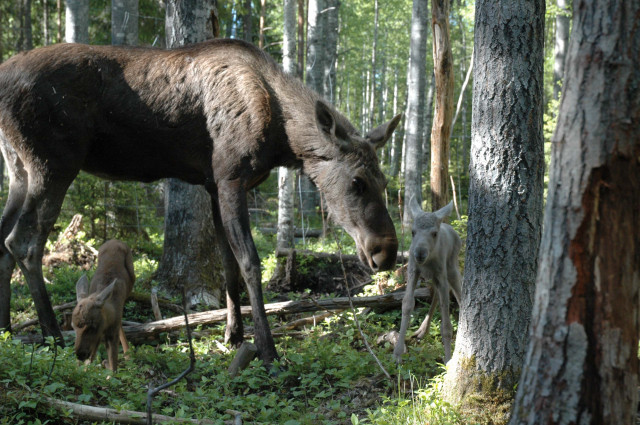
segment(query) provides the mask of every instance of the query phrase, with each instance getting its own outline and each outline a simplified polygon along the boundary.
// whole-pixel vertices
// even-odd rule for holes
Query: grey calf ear
[[[115,287],[117,280],[118,279],[114,279],[111,284],[103,289],[96,297],[96,306],[101,307],[112,294]]]
[[[409,204],[410,212],[413,219],[423,212],[418,201],[415,196],[412,196]]]
[[[450,203],[438,210],[434,212],[439,220],[443,221],[442,220],[450,215],[453,209],[453,201],[450,201]]]
[[[373,145],[375,149],[381,148],[389,139],[399,123],[402,117],[402,114],[398,114],[388,122],[379,126],[372,130],[366,135],[366,139]]]
[[[87,276],[83,274],[76,284],[76,289],[77,301],[80,302],[80,301],[88,296],[89,288],[89,282]]]

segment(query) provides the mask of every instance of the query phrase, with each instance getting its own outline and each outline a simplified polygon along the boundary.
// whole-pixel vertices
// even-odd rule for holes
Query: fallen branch
[[[343,310],[338,310],[333,312],[327,312],[302,318],[288,323],[284,325],[272,328],[272,333],[276,333],[296,329],[304,326],[309,325],[315,326],[318,322],[320,322],[326,318],[331,316]]]
[[[266,304],[265,309],[267,315],[282,314],[289,314],[327,310],[342,310],[350,308],[348,297],[340,297],[331,299],[315,300],[310,299],[295,301],[290,301]],[[185,321],[183,316],[176,317],[134,326],[128,326],[124,327],[127,338],[137,344],[163,332],[177,331],[184,327]],[[383,307],[388,308],[401,307],[404,291],[379,296],[361,297],[353,297],[353,306],[358,307]],[[203,326],[225,321],[227,317],[227,308],[195,313],[188,315],[189,324],[194,327]],[[420,288],[415,291],[415,299],[422,299],[430,297],[431,291],[427,288]],[[251,316],[251,306],[242,306],[241,311],[242,316]]]
[[[146,412],[142,412],[126,410],[118,410],[110,408],[98,407],[89,406],[45,397],[45,403],[66,414],[69,412],[72,417],[80,420],[93,421],[105,421],[111,423],[113,422],[121,424],[146,424],[147,418]],[[163,415],[153,414],[154,423],[161,423],[166,422],[175,423],[198,424],[215,424],[216,422],[205,419],[201,420],[171,417]]]
[[[319,259],[324,259],[339,262],[342,256],[342,261],[353,262],[360,262],[358,255],[348,254],[344,254],[320,252],[305,250],[295,250],[296,254],[299,255],[310,256]],[[282,248],[277,250],[276,251],[276,257],[286,257],[290,255],[292,250],[288,248]],[[406,262],[408,258],[408,252],[398,252],[396,263],[401,264]]]
[[[38,324],[38,318],[34,319],[30,319],[12,326],[12,331],[17,331],[25,328],[31,326]],[[52,307],[54,311],[60,311],[69,310],[74,308],[77,302],[69,302],[64,304]]]

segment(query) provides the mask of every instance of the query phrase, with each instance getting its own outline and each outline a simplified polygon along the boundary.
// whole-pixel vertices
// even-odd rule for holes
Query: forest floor
[[[298,424],[495,423],[487,420],[469,422],[438,396],[437,386],[443,370],[438,316],[433,322],[428,336],[422,341],[409,341],[407,357],[399,367],[392,360],[393,344],[385,337],[400,324],[400,308],[374,308],[326,312],[320,319],[292,328],[286,326],[315,313],[281,314],[268,317],[280,358],[269,370],[256,359],[234,377],[226,372],[236,353],[224,346],[224,323],[194,329],[195,372],[157,396],[152,404],[154,412],[172,417],[208,419],[220,424],[233,423],[234,415],[241,414],[244,423],[294,425]],[[160,334],[143,344],[135,344],[124,359],[121,354],[118,372],[114,374],[102,368],[101,362],[106,356],[102,347],[96,361],[89,365],[79,365],[72,351],[73,335],[67,335],[67,348],[54,350],[52,346],[25,345],[6,334],[0,340],[0,371],[0,420],[0,424],[73,423],[96,423],[95,419],[81,419],[73,412],[54,408],[45,400],[54,399],[91,406],[138,411],[145,411],[147,386],[163,384],[178,375],[189,365],[188,345],[185,331]],[[265,291],[267,301],[322,299],[347,295],[347,285],[352,296],[387,293],[401,288],[402,276],[390,272],[371,276],[359,262],[332,258],[317,259],[313,255],[301,254],[288,260],[280,276],[272,279]],[[87,264],[67,265],[57,263],[45,270],[48,280],[57,284],[48,286],[54,306],[75,301],[75,282],[87,268]],[[13,286],[12,308],[14,323],[36,316],[25,285],[17,275]],[[151,307],[129,300],[125,307],[124,320],[142,322],[153,321]],[[154,262],[136,258],[136,270],[140,276],[133,291],[147,291]],[[417,302],[415,317],[424,317],[429,304]],[[252,322],[245,320],[246,339],[251,340]],[[37,333],[36,327],[20,329],[22,335]]]

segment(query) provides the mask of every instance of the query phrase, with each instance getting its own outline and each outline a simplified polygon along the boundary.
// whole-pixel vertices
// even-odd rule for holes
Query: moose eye
[[[364,193],[365,187],[365,183],[361,178],[357,177],[356,177],[352,180],[351,185],[352,189],[355,193],[360,194]]]
[[[431,234],[434,239],[437,237],[438,233],[437,231],[432,231],[432,233]]]
[[[415,232],[416,234],[415,230],[412,230],[412,237],[415,237]]]

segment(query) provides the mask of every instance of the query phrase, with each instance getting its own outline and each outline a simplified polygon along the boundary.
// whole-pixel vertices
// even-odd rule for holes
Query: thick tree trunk
[[[444,385],[449,399],[467,404],[490,397],[495,401],[510,402],[517,379],[523,366],[532,306],[542,219],[544,159],[543,154],[543,53],[545,0],[480,0],[476,2],[471,174],[468,232],[461,311],[454,355],[448,367]]]
[[[567,56],[564,88],[556,132],[553,138],[549,189],[529,348],[510,424],[636,424],[638,357],[640,266],[640,99],[638,92],[640,85],[640,0],[574,1],[573,29]]]
[[[111,29],[112,45],[138,45],[138,15],[139,13],[138,0],[112,0],[112,16]]]
[[[220,307],[224,278],[213,225],[210,196],[202,186],[195,186],[170,178],[165,184],[165,229],[163,253],[156,276],[162,288],[175,295],[181,293],[184,286],[188,305],[199,303]],[[166,27],[167,47],[174,47],[213,38],[212,12],[217,19],[216,0],[199,1],[193,0],[185,1],[171,0],[167,2]]]
[[[404,172],[405,182],[404,198],[406,206],[414,196],[421,205],[422,199],[422,193],[421,189],[423,164],[422,157],[422,137],[424,133],[424,119],[426,76],[426,52],[427,30],[428,0],[414,0],[412,9],[410,55],[407,86],[408,96],[405,126],[405,147],[404,156],[405,168]],[[411,219],[408,208],[404,212],[403,222],[408,223]]]
[[[85,0],[66,0],[65,31],[65,41],[68,43],[80,43],[89,44],[89,34],[88,30],[89,26],[89,3]]]
[[[566,54],[569,40],[570,30],[570,22],[568,6],[568,0],[557,0],[557,4],[559,11],[556,17],[556,28],[554,52],[553,85],[553,99],[559,99],[565,67]]]

